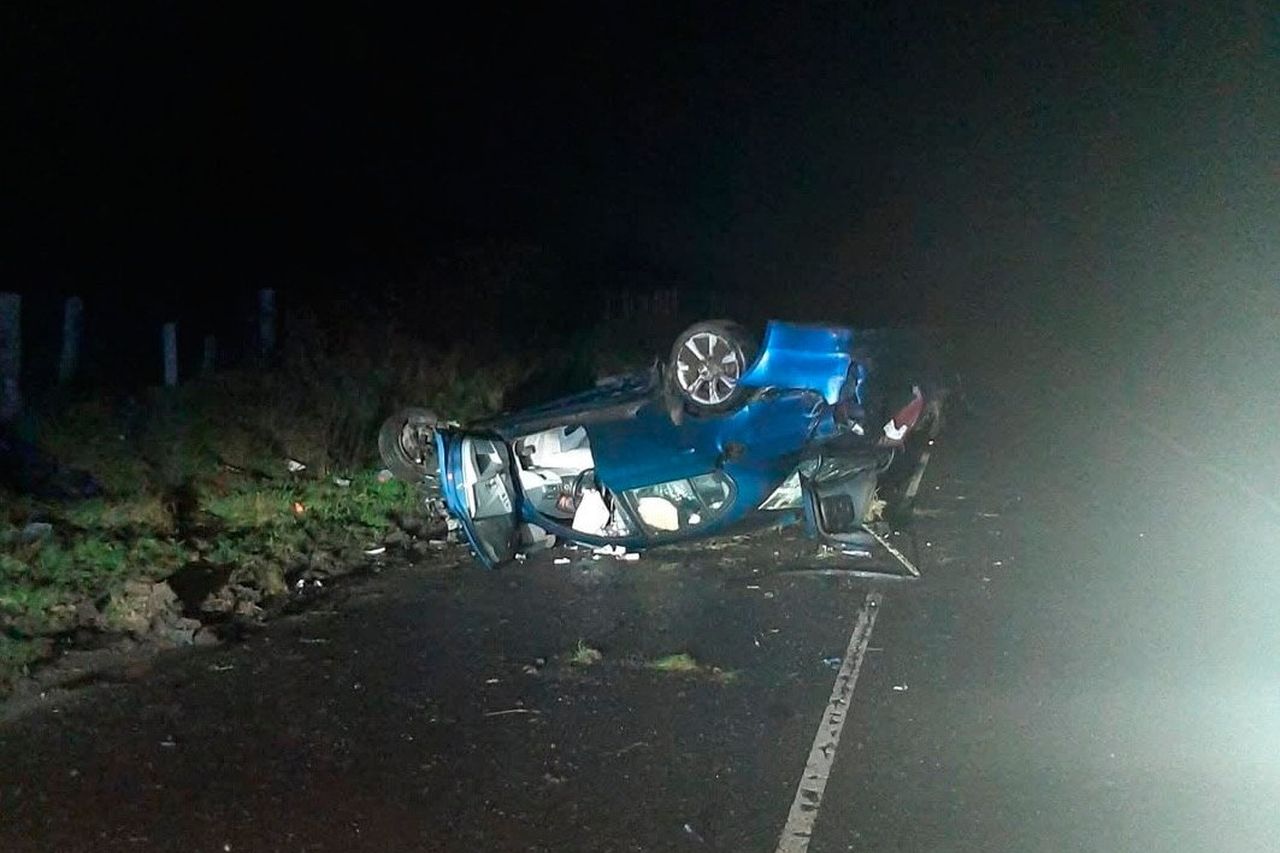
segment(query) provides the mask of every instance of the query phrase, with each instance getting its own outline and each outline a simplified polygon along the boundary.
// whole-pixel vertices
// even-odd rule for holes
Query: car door
[[[459,522],[478,558],[486,567],[493,568],[514,558],[519,542],[520,511],[522,500],[510,450],[505,441],[496,435],[480,433],[440,432],[438,436],[442,482],[442,494],[449,511]]]

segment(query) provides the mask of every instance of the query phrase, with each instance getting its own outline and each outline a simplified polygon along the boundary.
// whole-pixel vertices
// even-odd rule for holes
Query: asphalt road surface
[[[1280,849],[1280,680],[1276,678],[1277,520],[1215,475],[1033,382],[1017,395],[978,397],[976,411],[945,438],[926,477],[918,520],[899,540],[925,573],[921,582],[872,582],[829,571],[863,563],[822,556],[808,540],[775,534],[648,553],[638,562],[540,557],[512,570],[484,573],[459,551],[433,565],[397,566],[338,590],[308,613],[282,620],[240,644],[173,654],[110,682],[55,695],[0,724],[0,851],[792,851],[1030,851],[1243,851]],[[834,750],[827,703],[857,661]],[[814,753],[830,754],[830,778],[822,792],[804,778]],[[656,660],[685,653],[700,665],[692,673],[656,669]],[[782,830],[793,812],[812,822],[812,837],[788,839]]]

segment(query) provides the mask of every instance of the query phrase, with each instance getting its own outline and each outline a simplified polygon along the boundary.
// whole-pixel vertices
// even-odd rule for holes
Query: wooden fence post
[[[62,335],[62,344],[58,372],[58,380],[60,384],[67,384],[74,376],[78,367],[83,325],[83,302],[81,298],[72,296],[65,301]]]
[[[258,290],[258,324],[260,355],[265,358],[269,358],[274,352],[276,341],[276,293],[274,289],[267,288]]]
[[[0,293],[0,421],[10,420],[18,414],[22,407],[19,381],[21,369],[21,295],[14,293]]]
[[[172,388],[176,386],[178,381],[177,334],[177,324],[173,322],[163,324],[162,331],[163,363],[164,386]]]
[[[202,362],[202,375],[207,376],[212,375],[216,369],[217,351],[217,344],[216,337],[212,334],[206,334],[203,339]]]

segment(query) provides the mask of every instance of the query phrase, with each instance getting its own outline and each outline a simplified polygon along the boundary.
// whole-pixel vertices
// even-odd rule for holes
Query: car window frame
[[[522,514],[528,523],[536,524],[556,536],[572,541],[598,546],[647,540],[646,528],[636,515],[631,504],[614,492],[613,497],[632,529],[630,533],[608,536],[584,533],[573,528],[572,521],[555,518],[539,510],[522,494]]]
[[[729,515],[736,504],[739,492],[737,484],[733,477],[721,468],[715,468],[708,471],[634,487],[618,494],[631,518],[648,541],[657,543],[683,540],[691,537],[691,530],[702,531],[715,528],[725,517]],[[706,513],[715,513],[708,517],[706,521],[693,528],[687,526],[677,531],[656,531],[649,527],[641,518],[634,492],[677,481],[685,481]],[[692,482],[693,477],[715,475],[723,479],[729,485],[729,492],[721,509],[713,511],[708,508],[706,502]]]

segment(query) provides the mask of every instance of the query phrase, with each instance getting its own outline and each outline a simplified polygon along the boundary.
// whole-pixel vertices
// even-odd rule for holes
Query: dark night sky
[[[5,287],[137,294],[189,285],[188,301],[236,287],[273,283],[296,292],[400,277],[432,253],[471,240],[519,241],[547,247],[572,282],[604,283],[627,269],[693,288],[737,289],[760,298],[782,291],[887,301],[1035,305],[1128,300],[1115,282],[1152,262],[1184,270],[1188,239],[1255,247],[1274,235],[1277,185],[1276,21],[1267,4],[967,4],[525,4],[522,12],[490,6],[461,16],[417,5],[411,13],[361,7],[322,12],[292,4],[80,3],[11,6],[3,13],[8,74],[17,80],[10,145]]]

